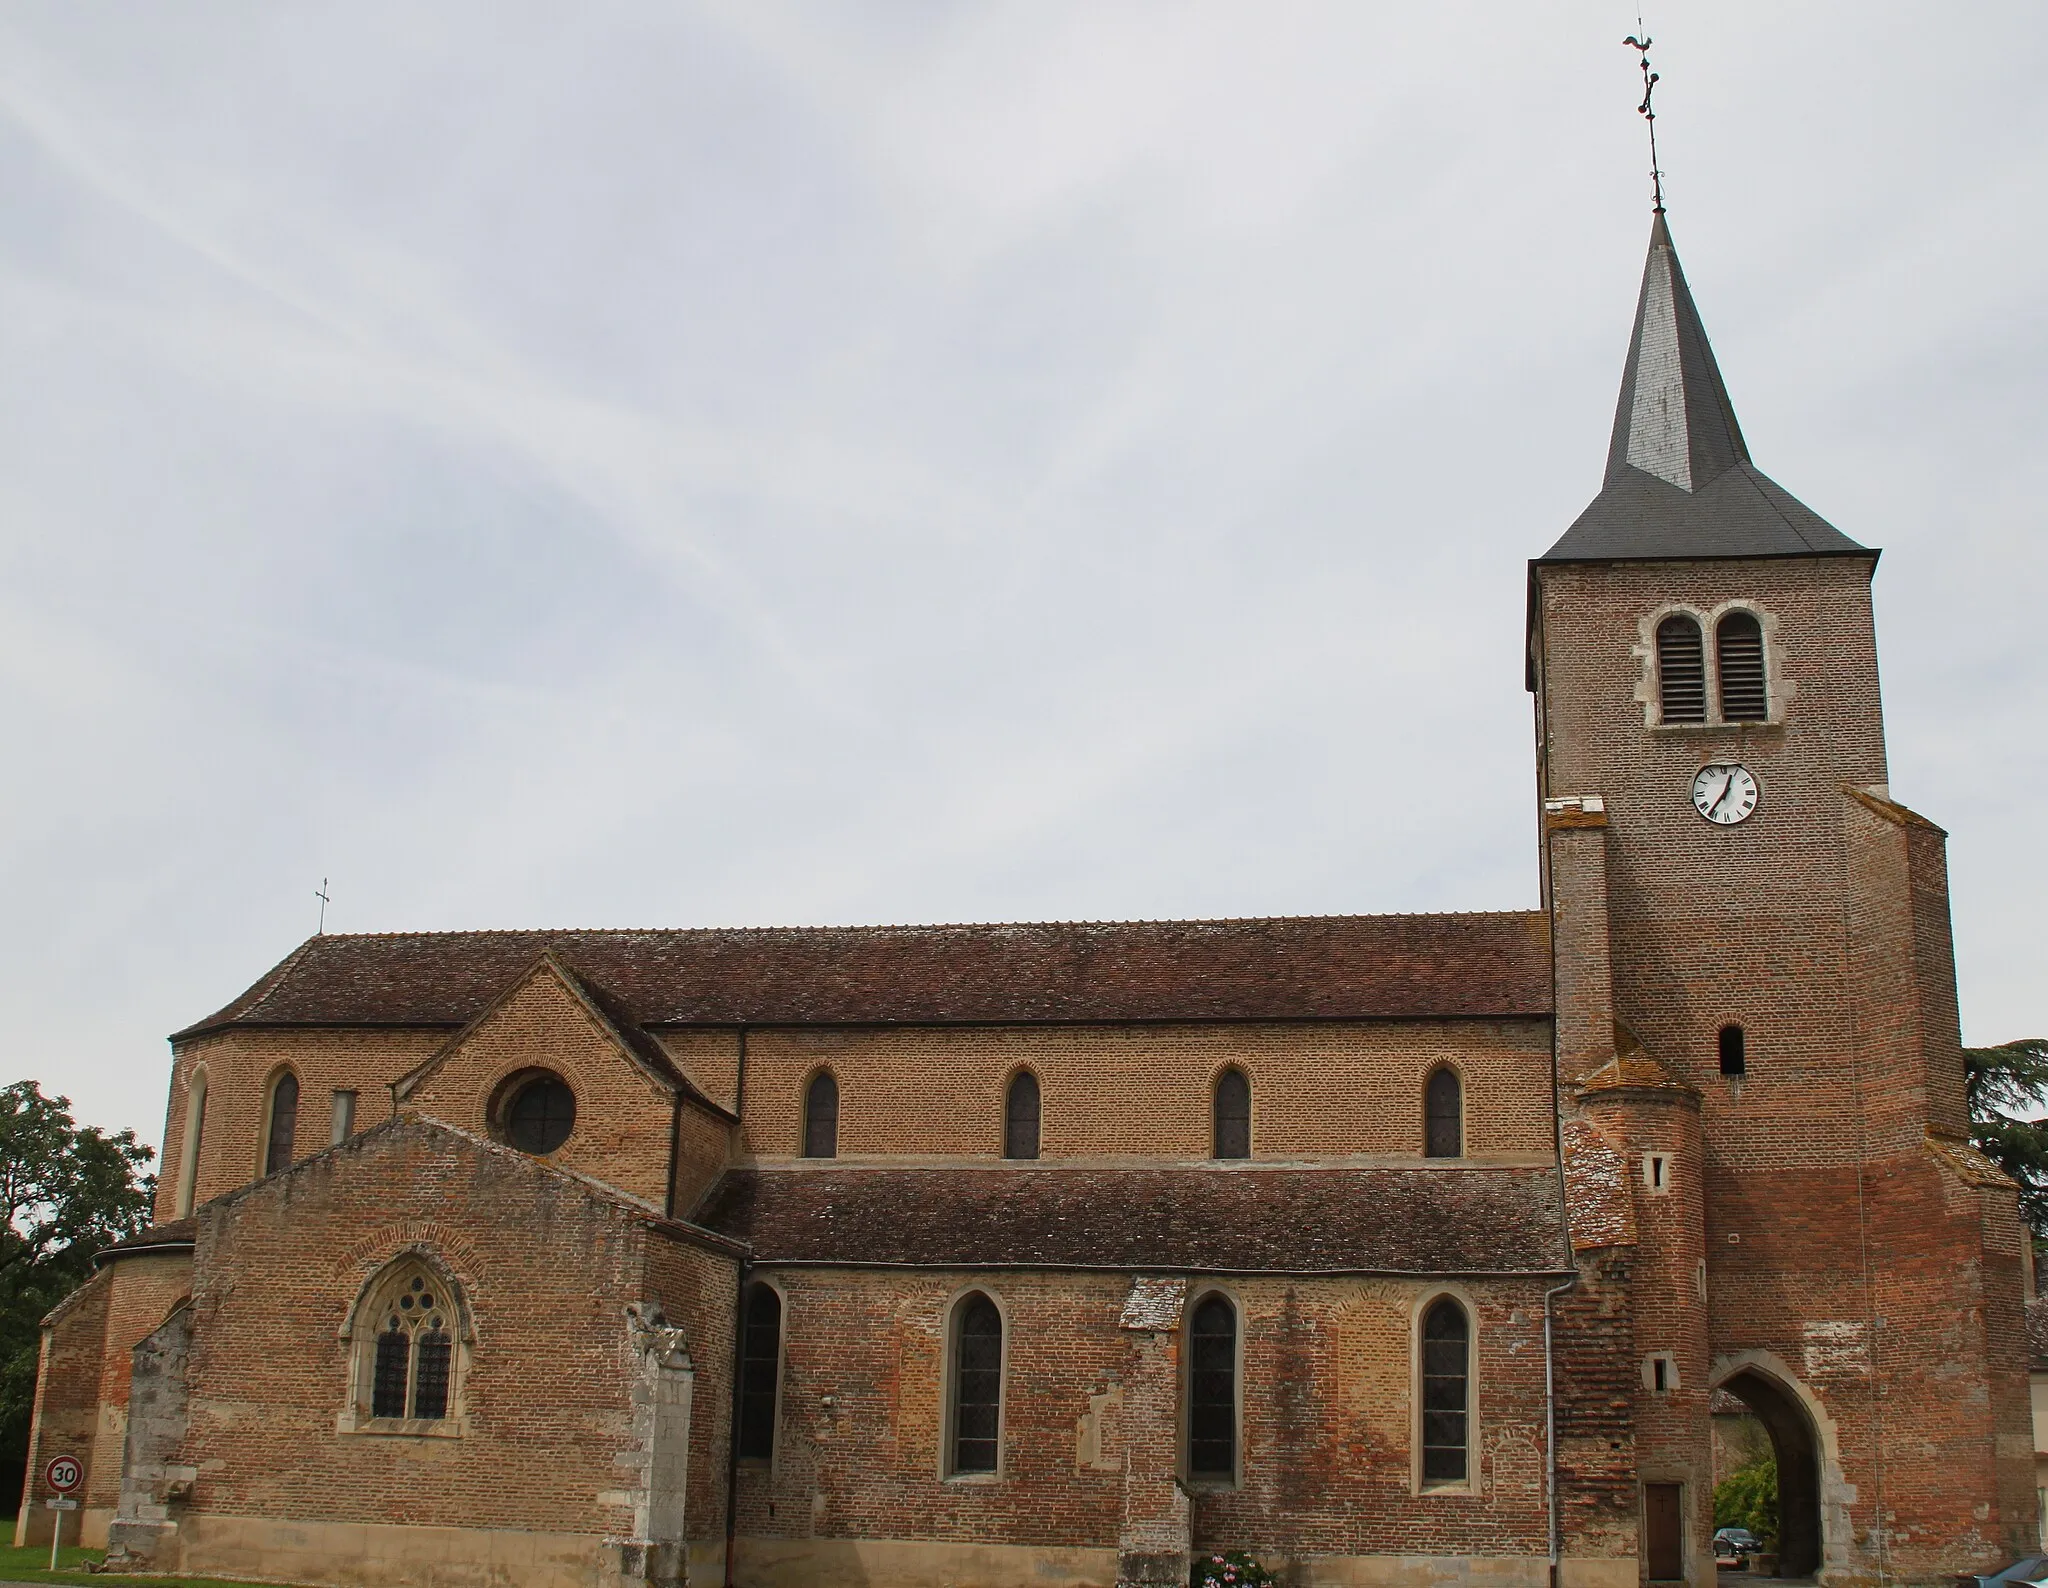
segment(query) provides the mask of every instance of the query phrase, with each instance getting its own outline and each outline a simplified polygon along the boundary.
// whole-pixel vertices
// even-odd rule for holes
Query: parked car
[[[1985,1574],[1959,1574],[1956,1580],[1957,1588],[2026,1588],[2030,1585],[2048,1584],[2048,1556],[2037,1555],[2022,1558],[1995,1573]]]
[[[1747,1528],[1728,1527],[1717,1530],[1713,1536],[1712,1547],[1717,1565],[1725,1565],[1747,1570],[1748,1558],[1762,1552],[1762,1543]]]

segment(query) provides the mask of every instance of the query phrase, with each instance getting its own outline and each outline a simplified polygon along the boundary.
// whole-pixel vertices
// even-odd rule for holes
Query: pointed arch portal
[[[1772,1446],[1779,1484],[1779,1576],[1789,1578],[1810,1577],[1819,1569],[1824,1555],[1821,1510],[1821,1442],[1814,1421],[1800,1397],[1775,1377],[1754,1367],[1745,1367],[1720,1382],[1717,1387],[1737,1396],[1764,1426]]]

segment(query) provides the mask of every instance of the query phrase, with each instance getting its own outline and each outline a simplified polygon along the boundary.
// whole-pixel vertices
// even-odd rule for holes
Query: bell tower
[[[1560,1108],[1628,1156],[1639,1231],[1633,1325],[1643,1385],[1635,1415],[1644,1573],[1712,1583],[1710,1395],[1723,1390],[1747,1403],[1771,1433],[1781,1469],[1781,1569],[1834,1581],[1936,1578],[2032,1547],[2035,1527],[2015,1193],[1969,1146],[1941,830],[1890,798],[1870,592],[1879,554],[1848,538],[1754,467],[1661,210],[1655,216],[1601,492],[1529,570],[1528,683],[1536,698],[1544,899],[1554,927]]]

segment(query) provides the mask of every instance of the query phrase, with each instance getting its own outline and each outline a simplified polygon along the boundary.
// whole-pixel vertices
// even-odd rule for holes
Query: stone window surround
[[[1647,1151],[1642,1156],[1642,1174],[1644,1187],[1649,1194],[1662,1196],[1670,1194],[1672,1177],[1672,1154],[1664,1151]]]
[[[442,1260],[425,1246],[416,1243],[400,1249],[363,1280],[337,1334],[347,1345],[348,1379],[344,1405],[337,1417],[336,1432],[342,1435],[429,1438],[460,1438],[470,1432],[466,1385],[475,1329],[465,1290]],[[374,1378],[378,1319],[387,1295],[421,1270],[448,1293],[453,1338],[448,1391],[448,1414],[441,1419],[375,1418],[369,1411]]]
[[[1475,1496],[1483,1491],[1479,1470],[1480,1436],[1479,1314],[1472,1297],[1462,1285],[1447,1282],[1420,1289],[1410,1315],[1410,1484],[1411,1494],[1418,1497]],[[1461,1482],[1426,1480],[1423,1475],[1423,1329],[1425,1318],[1438,1301],[1449,1298],[1463,1310],[1467,1325],[1466,1388],[1466,1478]]]
[[[962,1286],[950,1295],[942,1312],[941,1397],[940,1439],[937,1454],[937,1472],[941,1483],[960,1485],[982,1485],[1002,1482],[1007,1475],[1007,1426],[1009,1369],[1013,1335],[1012,1318],[1004,1299],[995,1288],[982,1282]],[[957,1403],[956,1370],[959,1330],[966,1305],[977,1296],[986,1298],[996,1308],[1002,1326],[998,1389],[996,1464],[994,1471],[957,1472],[953,1467]]]
[[[1683,602],[1668,602],[1655,607],[1640,618],[1638,640],[1630,649],[1640,671],[1633,698],[1642,705],[1645,728],[1657,734],[1725,734],[1731,732],[1782,728],[1798,687],[1786,672],[1777,616],[1754,598],[1737,597],[1706,608]],[[1767,715],[1763,721],[1727,722],[1720,715],[1717,627],[1722,618],[1735,611],[1744,611],[1757,618],[1763,634]],[[1701,626],[1707,715],[1704,722],[1663,723],[1656,643],[1657,626],[1672,615],[1689,616]]]

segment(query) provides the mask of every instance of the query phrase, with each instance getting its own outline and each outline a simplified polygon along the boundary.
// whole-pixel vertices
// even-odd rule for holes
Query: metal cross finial
[[[323,877],[321,888],[316,891],[316,897],[320,902],[318,925],[316,929],[316,935],[324,934],[324,917],[325,909],[329,901],[328,886],[328,879]]]
[[[1648,124],[1652,168],[1654,213],[1663,214],[1665,209],[1661,186],[1661,170],[1658,163],[1655,132],[1655,113],[1652,102],[1654,89],[1660,75],[1651,69],[1648,52],[1653,42],[1639,16],[1639,33],[1628,37],[1622,42],[1638,51],[1645,93],[1638,109]]]

